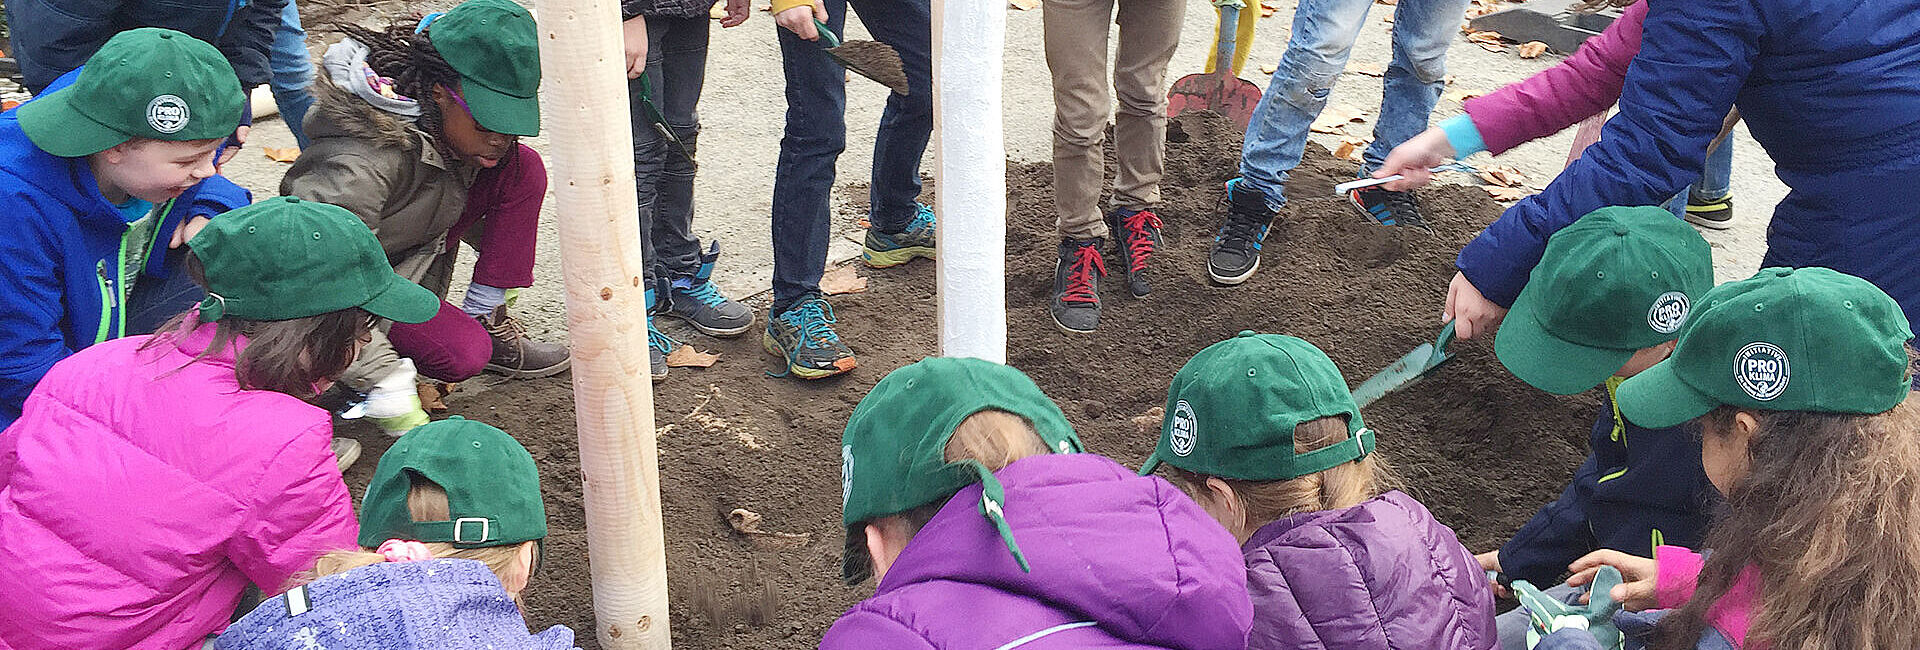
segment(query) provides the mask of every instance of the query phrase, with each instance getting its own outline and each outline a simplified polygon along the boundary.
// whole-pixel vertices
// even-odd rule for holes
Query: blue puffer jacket
[[[1559,498],[1543,507],[1499,551],[1501,567],[1507,577],[1540,585],[1555,583],[1573,561],[1596,549],[1610,549],[1650,558],[1656,545],[1671,545],[1698,549],[1720,496],[1702,469],[1699,437],[1684,427],[1645,429],[1624,421],[1612,405],[1612,385],[1607,390],[1608,400],[1594,424],[1590,439],[1590,453]]]
[[[1459,253],[1458,267],[1489,300],[1510,305],[1542,254],[1548,237],[1580,216],[1607,205],[1657,205],[1699,177],[1706,149],[1730,107],[1737,104],[1752,134],[1776,163],[1778,177],[1792,189],[1771,218],[1768,253],[1761,266],[1823,266],[1868,279],[1897,299],[1909,316],[1920,315],[1920,275],[1911,266],[1920,256],[1920,75],[1920,0],[1650,0],[1641,48],[1628,69],[1618,115],[1607,123],[1601,139],[1542,192],[1517,204]]]
[[[126,335],[122,304],[130,278],[123,277],[124,236],[129,228],[119,212],[99,191],[86,158],[58,158],[39,149],[23,134],[14,111],[0,113],[0,234],[0,314],[0,429],[14,422],[33,387],[54,363],[92,344]],[[207,179],[170,203],[158,231],[144,274],[159,277],[171,232],[187,216],[209,216],[249,204],[251,194],[221,176]],[[49,91],[68,86],[79,75],[77,70],[50,84]]]

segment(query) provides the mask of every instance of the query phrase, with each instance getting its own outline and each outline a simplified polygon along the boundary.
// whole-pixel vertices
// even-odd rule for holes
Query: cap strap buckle
[[[453,544],[477,544],[491,541],[492,537],[490,519],[478,517],[463,517],[453,521]],[[479,537],[468,539],[465,533],[470,529],[469,524],[479,524]]]
[[[225,316],[227,299],[220,295],[211,291],[207,291],[205,297],[198,305],[199,319],[201,323],[214,322]]]
[[[1363,427],[1347,439],[1322,448],[1294,456],[1294,471],[1301,475],[1320,472],[1364,457],[1377,447],[1374,431],[1369,428]]]

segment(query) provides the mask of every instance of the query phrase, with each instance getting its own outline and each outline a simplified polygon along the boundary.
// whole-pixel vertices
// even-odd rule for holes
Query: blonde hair
[[[1314,474],[1283,480],[1257,481],[1208,476],[1162,463],[1171,482],[1198,500],[1208,494],[1207,479],[1218,478],[1229,486],[1247,511],[1247,526],[1255,528],[1294,514],[1351,507],[1371,499],[1386,491],[1398,488],[1398,481],[1387,462],[1375,451],[1366,456]],[[1335,416],[1300,423],[1294,430],[1294,450],[1296,454],[1317,450],[1346,440],[1349,436],[1346,418]]]
[[[1026,419],[1004,411],[986,410],[971,415],[958,424],[943,451],[945,460],[950,463],[976,461],[991,471],[998,471],[1021,459],[1053,452]],[[898,513],[877,518],[873,523],[905,537],[911,537],[929,522],[946,503],[946,498]]]
[[[521,544],[472,548],[457,548],[447,542],[424,543],[434,557],[473,560],[486,564],[504,584],[524,584],[532,568],[519,562]],[[418,474],[409,473],[411,484],[407,499],[410,516],[415,522],[446,521],[451,519],[448,497],[443,488]],[[301,583],[386,561],[384,556],[370,549],[344,549],[329,552],[318,559],[313,570],[296,578],[296,582]],[[517,603],[520,597],[514,594]]]

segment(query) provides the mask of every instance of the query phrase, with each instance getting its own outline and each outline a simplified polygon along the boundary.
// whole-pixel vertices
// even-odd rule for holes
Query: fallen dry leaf
[[[0,100],[0,111],[10,110],[18,106],[20,102],[12,100]]]
[[[1313,132],[1326,133],[1339,133],[1344,126],[1350,123],[1364,122],[1367,115],[1366,111],[1342,105],[1329,105],[1324,108],[1317,119],[1312,123],[1310,128]]]
[[[1504,187],[1483,187],[1489,196],[1498,201],[1507,202],[1516,201],[1524,198],[1534,193],[1526,188]]]
[[[1367,140],[1351,137],[1342,138],[1341,144],[1334,150],[1333,155],[1337,158],[1353,161],[1361,161],[1366,146],[1370,144]]]
[[[771,12],[772,8],[770,4],[765,4],[757,6],[757,11],[764,12]]]
[[[1381,22],[1391,25],[1395,22],[1394,15],[1390,13],[1386,13],[1381,16]]]
[[[1376,3],[1382,5],[1393,6],[1397,5],[1397,0],[1375,0]]]
[[[268,147],[262,147],[262,151],[267,158],[277,162],[289,163],[294,162],[298,157],[301,151],[296,147],[280,148]]]
[[[1262,73],[1269,75],[1274,74],[1277,70],[1277,65],[1273,64],[1262,64],[1259,69]]]
[[[859,276],[854,265],[845,265],[830,270],[825,273],[817,286],[827,295],[838,295],[852,293],[858,293],[866,291],[868,284],[867,278]]]
[[[1489,166],[1478,172],[1477,176],[1487,183],[1503,187],[1521,187],[1525,181],[1525,175],[1510,167],[1500,166]]]
[[[1261,2],[1259,11],[1261,17],[1270,17],[1278,11],[1278,6],[1264,2]]]
[[[1357,62],[1348,64],[1346,71],[1352,73],[1373,77],[1382,77],[1384,74],[1384,67],[1377,63]]]
[[[709,14],[710,19],[717,20],[724,19],[727,14],[725,8],[726,0],[717,0],[710,9]]]
[[[757,544],[771,548],[794,548],[805,546],[810,540],[810,535],[806,533],[792,533],[765,531],[760,529],[763,519],[761,515],[742,508],[736,508],[728,514],[729,525],[737,532],[750,538]]]
[[[1143,436],[1148,434],[1157,435],[1164,418],[1165,409],[1161,406],[1155,406],[1143,414],[1130,419],[1131,422]]]
[[[720,355],[716,353],[704,353],[697,350],[690,344],[682,344],[667,355],[666,362],[669,367],[710,367],[716,363]]]
[[[1506,46],[1499,32],[1490,31],[1479,31],[1467,34],[1467,39],[1471,42],[1490,52],[1505,52]]]
[[[1469,99],[1486,94],[1482,91],[1461,89],[1451,89],[1442,94],[1442,98],[1450,101],[1463,102]]]
[[[1521,45],[1517,47],[1517,52],[1520,58],[1526,59],[1530,59],[1538,57],[1546,51],[1547,46],[1544,42],[1536,41],[1532,41]]]
[[[448,411],[449,407],[443,402],[445,397],[458,390],[458,383],[434,382],[417,383],[417,392],[424,410],[435,413]]]
[[[1470,18],[1475,18],[1499,11],[1501,8],[1496,0],[1474,0],[1465,15]]]
[[[1009,0],[1009,7],[1018,10],[1030,10],[1040,6],[1040,0]]]

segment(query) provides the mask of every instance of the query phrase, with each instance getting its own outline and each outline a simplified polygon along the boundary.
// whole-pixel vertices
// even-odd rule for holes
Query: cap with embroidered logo
[[[288,197],[274,197],[220,215],[187,243],[204,269],[207,295],[198,308],[201,321],[211,322],[227,316],[270,321],[309,317],[357,307],[379,317],[405,323],[423,323],[437,314],[441,301],[434,293],[394,272],[374,233],[354,213],[334,205]]]
[[[135,138],[169,141],[209,140],[229,136],[238,125],[244,96],[233,68],[213,45],[174,30],[148,27],[128,30],[112,36],[86,63],[74,83],[17,107],[21,129],[37,148],[60,157],[80,157],[94,154]]]
[[[1637,351],[1675,339],[1696,300],[1713,286],[1712,258],[1708,243],[1690,226],[1660,207],[1602,207],[1553,234],[1541,259],[1495,335],[1495,355],[1516,377],[1542,390],[1558,394],[1574,394],[1594,388],[1619,371]]]
[[[1367,456],[1375,446],[1373,431],[1367,429],[1339,368],[1319,348],[1297,337],[1243,331],[1234,337],[1205,348],[1188,361],[1175,376],[1169,389],[1159,443],[1139,472],[1147,476],[1162,463],[1200,474],[1251,481],[1285,480],[1317,473]],[[1328,417],[1344,417],[1349,434],[1347,439],[1316,450],[1295,454],[1294,432],[1298,425]]]
[[[1722,285],[1706,293],[1681,333],[1672,357],[1621,383],[1615,394],[1621,412],[1631,423],[1650,428],[1672,427],[1701,416],[1722,405],[1765,410],[1871,414],[1888,411],[1905,400],[1911,387],[1906,342],[1913,337],[1907,318],[1895,300],[1864,279],[1823,268],[1768,268],[1751,278]]]
[[[548,532],[537,467],[528,451],[511,436],[492,426],[457,416],[418,427],[406,433],[382,456],[367,489],[360,511],[359,545],[372,549],[388,538],[449,543],[460,548],[503,546],[544,539]],[[414,521],[407,504],[413,476],[424,478],[443,488],[447,496],[450,517],[443,521]]]
[[[944,450],[960,422],[981,411],[1002,411],[1025,419],[1049,449],[1057,453],[1079,453],[1083,447],[1059,407],[1025,374],[1009,366],[979,359],[943,357],[926,359],[890,372],[863,398],[850,417],[842,441],[843,523],[848,527],[842,577],[849,584],[857,584],[871,575],[871,564],[860,528],[871,520],[946,500],[972,483],[984,484],[980,512],[993,523],[1014,559],[1024,571],[1028,566],[1002,511],[1020,506],[1006,503],[1004,491],[989,469],[974,461],[949,463]]]

